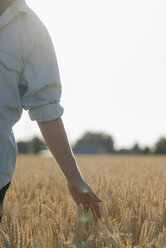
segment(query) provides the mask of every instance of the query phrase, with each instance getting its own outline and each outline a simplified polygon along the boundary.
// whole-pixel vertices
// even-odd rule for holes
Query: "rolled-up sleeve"
[[[45,33],[42,37],[38,37],[38,38],[28,56],[25,61],[24,68],[21,77],[23,81],[22,87],[24,90],[24,94],[21,95],[21,101],[22,107],[26,110],[28,110],[31,121],[35,120],[38,122],[43,122],[53,120],[59,117],[63,114],[64,110],[60,103],[62,91],[62,86],[61,84],[57,59],[52,41],[49,34]]]

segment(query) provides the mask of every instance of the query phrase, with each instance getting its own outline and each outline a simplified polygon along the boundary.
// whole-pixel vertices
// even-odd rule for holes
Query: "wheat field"
[[[17,159],[17,165],[12,183],[6,195],[4,205],[4,215],[0,229],[0,247],[23,248],[86,248],[132,248],[162,248],[166,247],[166,156],[127,156],[77,155],[76,159],[83,175],[86,180],[91,186],[96,194],[102,199],[101,207],[102,219],[95,224],[91,211],[84,213],[77,207],[70,194],[67,186],[65,177],[53,158],[29,155],[19,155]]]

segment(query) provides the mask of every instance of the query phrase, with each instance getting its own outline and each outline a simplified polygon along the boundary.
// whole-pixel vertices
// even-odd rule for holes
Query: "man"
[[[30,119],[37,122],[46,144],[56,160],[64,174],[66,178],[68,187],[71,194],[77,205],[81,205],[84,210],[91,208],[96,222],[98,218],[102,218],[99,206],[100,199],[94,193],[81,174],[67,137],[61,117],[64,111],[60,104],[61,90],[61,85],[58,66],[53,45],[47,29],[37,16],[26,4],[25,0],[1,0],[0,3],[0,91],[0,185],[0,221],[3,214],[3,200],[11,182],[15,168],[17,153],[17,147],[12,129],[13,125],[20,119],[23,109],[28,110]]]

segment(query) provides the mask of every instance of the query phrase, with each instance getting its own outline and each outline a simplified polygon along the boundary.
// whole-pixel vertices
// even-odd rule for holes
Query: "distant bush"
[[[18,153],[30,153],[34,154],[32,153],[36,154],[40,152],[41,150],[46,149],[46,146],[44,142],[37,137],[35,137],[31,140],[26,142],[21,141],[17,143],[18,149]]]

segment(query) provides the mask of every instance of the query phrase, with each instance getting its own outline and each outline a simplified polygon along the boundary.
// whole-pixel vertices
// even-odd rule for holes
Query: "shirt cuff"
[[[56,119],[61,116],[63,115],[64,109],[59,103],[54,103],[50,104],[44,105],[30,109],[29,110],[29,116],[32,121],[43,122],[50,121]]]

